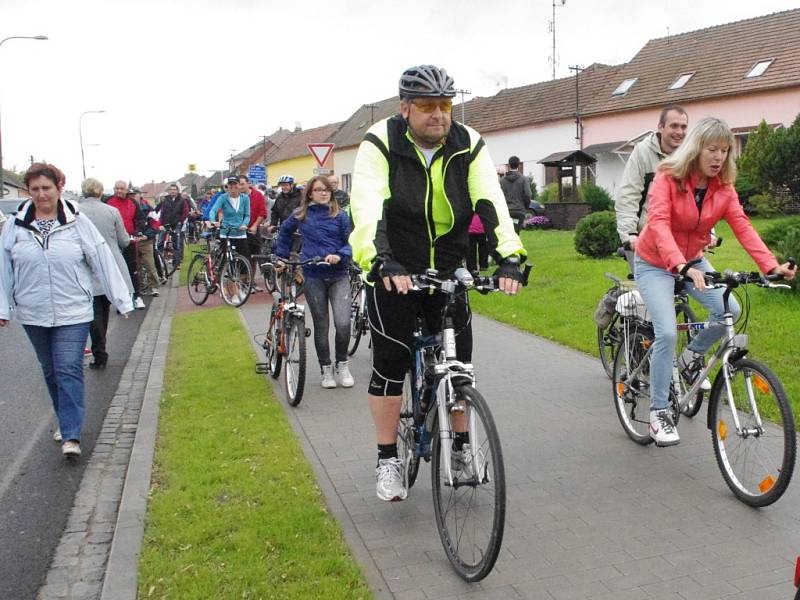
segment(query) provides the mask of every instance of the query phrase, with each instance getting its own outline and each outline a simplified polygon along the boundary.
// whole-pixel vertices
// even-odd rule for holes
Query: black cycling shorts
[[[222,244],[224,249],[226,243],[229,241],[235,249],[238,255],[242,256],[249,259],[251,254],[250,251],[247,238],[221,238]]]
[[[397,396],[402,394],[403,382],[410,367],[414,331],[417,314],[422,315],[425,333],[439,333],[442,322],[442,311],[447,297],[442,293],[414,292],[405,295],[386,291],[381,280],[373,285],[367,285],[367,306],[372,338],[373,367],[369,387],[369,393],[376,396]],[[457,298],[455,309],[454,321],[457,357],[461,362],[471,362],[472,344],[471,315],[466,294]]]

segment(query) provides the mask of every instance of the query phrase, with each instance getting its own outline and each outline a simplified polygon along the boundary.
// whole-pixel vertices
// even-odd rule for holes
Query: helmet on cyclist
[[[294,183],[294,179],[292,175],[291,175],[285,174],[287,175],[282,175],[278,180],[278,184],[288,183],[292,184]]]
[[[402,74],[399,83],[399,94],[402,99],[406,99],[418,97],[454,97],[456,93],[453,78],[447,74],[446,70],[432,65],[421,65],[409,68]]]

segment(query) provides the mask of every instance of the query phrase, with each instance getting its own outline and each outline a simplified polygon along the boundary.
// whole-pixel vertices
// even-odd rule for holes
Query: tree
[[[736,187],[741,196],[748,197],[753,194],[766,191],[769,186],[764,170],[765,155],[768,151],[774,133],[763,118],[757,129],[748,136],[747,143],[744,151],[737,161],[738,174]]]
[[[776,130],[770,138],[763,158],[762,171],[769,184],[775,189],[788,188],[793,196],[800,196],[800,149],[800,114],[798,114],[791,126],[785,129]]]

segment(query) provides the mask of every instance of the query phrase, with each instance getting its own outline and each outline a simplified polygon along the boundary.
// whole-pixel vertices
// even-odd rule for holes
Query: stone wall
[[[555,229],[568,230],[574,229],[578,221],[591,212],[590,204],[583,202],[554,202],[545,204],[545,214],[551,222],[551,226]]]

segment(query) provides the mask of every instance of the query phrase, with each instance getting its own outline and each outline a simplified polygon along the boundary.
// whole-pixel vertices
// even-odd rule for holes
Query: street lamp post
[[[5,193],[4,186],[4,176],[2,158],[2,137],[0,133],[0,200],[4,197]],[[13,39],[47,40],[49,37],[42,35],[36,36],[11,36],[0,40],[0,46],[7,41]]]
[[[83,179],[84,181],[86,178],[85,163],[84,146],[82,136],[82,119],[84,115],[89,114],[100,114],[105,113],[105,110],[90,110],[82,113],[79,117],[79,135],[81,150],[82,169]]]

